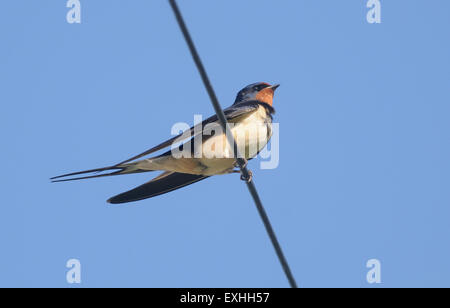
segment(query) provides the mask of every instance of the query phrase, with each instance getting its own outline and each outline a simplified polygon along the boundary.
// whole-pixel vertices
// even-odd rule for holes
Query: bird
[[[237,143],[232,148],[227,142],[226,134],[220,130],[220,124],[217,115],[211,116],[199,124],[193,126],[188,130],[140,154],[111,166],[70,173],[57,176],[51,178],[51,182],[62,182],[94,178],[154,171],[162,171],[162,173],[143,185],[117,195],[106,201],[111,204],[119,204],[143,200],[167,193],[203,180],[212,176],[233,173],[240,173],[234,150],[239,148],[239,153],[247,160],[253,159],[266,146],[272,135],[272,123],[275,112],[273,105],[274,94],[279,84],[272,85],[264,82],[259,82],[248,85],[239,91],[233,104],[229,107],[223,110],[226,119],[230,126],[230,130]],[[173,147],[163,154],[148,158],[144,157],[168,147]],[[252,172],[249,172],[249,177],[240,176],[242,180],[251,181]],[[178,156],[174,155],[174,150],[178,151]],[[249,133],[256,129],[257,134]],[[181,146],[173,146],[177,143],[181,143]],[[258,138],[262,136],[266,138]]]

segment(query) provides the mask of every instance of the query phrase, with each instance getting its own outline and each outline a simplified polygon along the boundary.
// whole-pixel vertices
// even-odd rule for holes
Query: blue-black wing
[[[186,186],[197,182],[207,178],[207,176],[188,174],[172,172],[166,172],[161,175],[153,180],[135,188],[131,190],[120,194],[109,199],[108,202],[112,204],[118,204],[142,200],[164,194],[169,192]]]

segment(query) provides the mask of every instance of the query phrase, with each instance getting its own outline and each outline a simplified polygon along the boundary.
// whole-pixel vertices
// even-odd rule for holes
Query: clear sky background
[[[67,287],[65,262],[74,257],[82,263],[82,287],[284,287],[289,286],[246,187],[236,175],[219,176],[163,196],[121,206],[108,206],[106,199],[147,181],[154,173],[67,183],[50,184],[48,178],[58,174],[115,164],[170,137],[170,129],[175,122],[193,123],[193,114],[213,115],[213,110],[167,1],[82,0],[82,24],[66,23],[66,1],[7,1],[2,1],[0,15],[1,188],[0,237],[0,286]],[[280,166],[274,170],[259,170],[258,160],[250,163],[256,185],[300,287],[374,287],[366,282],[367,260],[380,259],[383,287],[450,286],[450,161],[450,40],[449,0],[382,1],[382,24],[367,24],[366,0],[336,1],[199,1],[178,1],[223,107],[230,105],[239,89],[253,82],[281,83],[274,103],[277,113],[274,120],[280,123]]]

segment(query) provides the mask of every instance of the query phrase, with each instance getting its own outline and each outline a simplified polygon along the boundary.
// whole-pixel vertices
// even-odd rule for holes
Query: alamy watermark
[[[67,12],[66,17],[66,19],[69,24],[77,23],[81,23],[81,4],[79,0],[68,0],[66,4],[66,7],[71,9]]]
[[[66,264],[66,268],[69,269],[66,273],[66,279],[67,283],[72,284],[81,284],[81,262],[77,259],[69,259]]]
[[[381,22],[381,4],[380,0],[368,0],[367,4],[367,8],[369,8],[369,10],[367,13],[366,18],[368,23],[373,24],[380,24]]]
[[[278,167],[279,163],[279,123],[260,123],[256,122],[248,123],[229,123],[230,132],[233,136],[235,141],[235,146],[229,145],[229,137],[224,132],[219,122],[213,122],[202,125],[202,115],[194,115],[194,125],[192,131],[189,124],[182,122],[177,123],[172,126],[171,135],[177,135],[182,134],[172,143],[171,150],[172,156],[177,159],[186,158],[226,159],[241,158],[250,159],[258,156],[263,159],[260,163],[260,169],[274,169]],[[270,139],[270,149],[268,145]]]
[[[367,261],[366,266],[366,267],[370,269],[367,273],[366,278],[367,282],[370,284],[380,284],[381,282],[381,262],[377,259],[371,259]]]

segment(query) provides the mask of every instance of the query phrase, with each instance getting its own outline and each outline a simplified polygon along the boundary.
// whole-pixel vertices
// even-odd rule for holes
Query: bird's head
[[[279,84],[273,85],[267,84],[269,83],[259,82],[260,83],[255,83],[247,86],[240,91],[237,96],[234,104],[240,103],[246,101],[253,100],[257,100],[268,104],[272,107],[274,92],[279,86]]]

